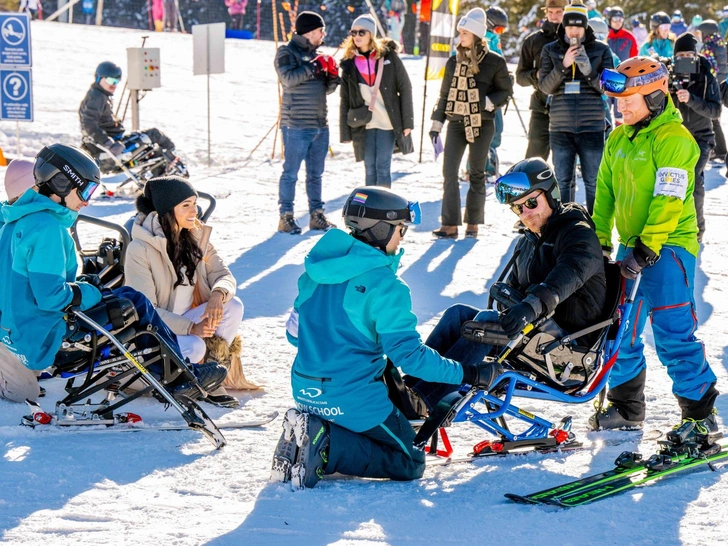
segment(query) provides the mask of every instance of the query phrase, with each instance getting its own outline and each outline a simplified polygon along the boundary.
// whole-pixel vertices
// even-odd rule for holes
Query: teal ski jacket
[[[0,339],[28,369],[39,370],[49,367],[61,345],[66,329],[64,309],[73,301],[73,292],[70,283],[75,281],[77,265],[74,243],[68,231],[77,217],[78,213],[60,205],[48,198],[28,190],[14,205],[3,204],[0,213],[3,222],[0,226],[0,277],[3,286],[0,292]],[[101,294],[93,285],[77,282],[81,292],[81,309],[86,310],[101,301]]]
[[[305,271],[298,280],[298,295],[286,326],[288,340],[299,349],[291,371],[293,395],[299,409],[317,415],[355,432],[361,432],[380,425],[394,409],[382,377],[387,357],[406,373],[428,381],[460,385],[463,378],[462,366],[458,362],[444,358],[423,343],[416,329],[418,319],[413,312],[409,287],[396,274],[403,251],[392,257],[335,228],[327,232],[313,248],[304,261]]]

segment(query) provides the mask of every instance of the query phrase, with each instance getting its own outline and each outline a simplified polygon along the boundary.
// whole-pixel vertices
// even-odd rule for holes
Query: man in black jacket
[[[508,204],[526,228],[517,242],[513,266],[506,279],[507,284],[524,296],[521,301],[499,314],[492,310],[481,311],[468,305],[456,304],[447,309],[425,343],[443,356],[461,362],[477,362],[496,349],[488,344],[478,344],[461,337],[462,324],[471,320],[493,324],[494,333],[498,333],[498,324],[510,339],[517,337],[527,325],[553,312],[553,320],[563,332],[572,334],[597,322],[603,314],[607,290],[602,250],[591,219],[584,207],[576,203],[561,203],[558,183],[550,166],[540,158],[529,158],[516,164],[497,182],[496,196],[501,203]],[[421,396],[429,407],[457,387],[451,385],[434,384],[409,378],[404,381]],[[590,346],[598,332],[575,340],[578,345]]]
[[[565,202],[575,201],[575,163],[578,154],[585,188],[587,209],[592,213],[596,190],[596,179],[604,147],[605,119],[606,114],[599,82],[599,76],[604,68],[613,68],[612,53],[606,44],[597,40],[588,24],[586,6],[571,3],[565,10],[562,24],[557,31],[557,39],[543,48],[539,73],[539,87],[542,92],[551,95],[550,122],[549,132],[555,172]]]
[[[325,22],[319,14],[303,10],[295,20],[295,33],[289,43],[278,49],[274,63],[283,88],[280,125],[283,139],[285,159],[279,185],[279,206],[280,216],[278,231],[293,234],[301,234],[301,229],[294,217],[295,188],[301,163],[306,161],[306,188],[308,197],[310,218],[309,228],[313,230],[327,230],[334,226],[324,215],[324,203],[321,198],[322,175],[329,146],[329,130],[327,120],[327,95],[333,93],[340,82],[338,65],[332,57],[319,54],[316,49],[323,43],[325,32]]]
[[[544,46],[556,39],[556,29],[562,20],[566,0],[547,0],[544,8],[546,19],[541,28],[528,36],[523,43],[516,72],[516,82],[523,87],[534,87],[530,102],[531,117],[529,126],[528,145],[525,156],[526,158],[539,156],[547,161],[550,151],[548,127],[549,127],[549,117],[548,96],[539,90],[538,83],[538,75],[541,64],[541,53]]]
[[[125,147],[122,141],[125,131],[123,124],[113,113],[112,97],[122,76],[122,71],[119,65],[106,61],[99,64],[95,72],[95,80],[89,89],[79,108],[79,113],[81,128],[84,139],[84,148],[93,156],[97,156],[102,152],[94,144],[98,144],[106,148],[117,157],[124,152]],[[174,153],[175,145],[167,136],[156,128],[143,130],[153,143],[158,145],[161,151],[170,162],[181,162]]]
[[[673,101],[680,111],[683,119],[683,124],[691,133],[700,148],[700,156],[695,167],[695,188],[693,193],[698,223],[698,240],[702,241],[705,228],[705,222],[703,213],[705,192],[704,185],[704,170],[716,141],[712,121],[720,117],[722,107],[718,82],[712,74],[709,62],[703,57],[697,54],[697,39],[690,33],[685,33],[675,41],[670,92]]]

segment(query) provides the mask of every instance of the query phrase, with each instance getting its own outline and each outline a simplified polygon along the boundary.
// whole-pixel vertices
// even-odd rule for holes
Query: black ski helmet
[[[531,157],[517,163],[496,181],[496,197],[500,203],[509,205],[516,201],[537,190],[543,190],[550,207],[555,210],[560,206],[561,198],[559,187],[552,168],[541,157]]]
[[[663,12],[664,11],[660,11],[653,14],[650,19],[650,30],[656,30],[659,26],[667,24],[667,25],[671,24],[671,20],[667,13]]]
[[[697,26],[697,30],[701,32],[703,39],[711,35],[716,34],[721,35],[720,29],[718,24],[715,20],[709,19],[708,20],[704,20],[701,24]]]
[[[608,8],[605,12],[605,16],[608,24],[611,26],[611,19],[615,17],[621,17],[623,20],[625,16],[622,8],[618,6]]]
[[[89,201],[93,193],[100,184],[100,171],[98,166],[91,156],[77,147],[60,144],[53,144],[44,148],[36,155],[33,172],[35,181],[41,195],[56,195],[61,198],[61,204],[65,206],[65,198],[75,189],[82,201]]]
[[[347,199],[343,209],[343,215],[346,225],[351,231],[352,236],[368,244],[384,251],[398,225],[405,223],[419,223],[419,204],[411,202],[385,188],[368,186],[356,188]]]
[[[496,27],[505,27],[507,30],[508,24],[508,17],[506,13],[502,8],[496,6],[492,6],[486,10],[487,24],[487,28],[492,31]]]
[[[104,61],[97,66],[95,73],[95,81],[98,82],[103,78],[109,77],[114,78],[121,79],[122,75],[122,70],[119,66],[114,63],[110,61]]]

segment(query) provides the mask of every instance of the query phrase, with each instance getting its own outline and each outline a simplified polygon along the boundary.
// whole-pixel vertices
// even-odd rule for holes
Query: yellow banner
[[[426,76],[426,80],[435,80],[443,78],[446,63],[452,52],[452,43],[455,31],[455,25],[459,4],[459,0],[432,0],[432,15],[430,27],[430,48],[428,52],[429,60],[429,64]]]

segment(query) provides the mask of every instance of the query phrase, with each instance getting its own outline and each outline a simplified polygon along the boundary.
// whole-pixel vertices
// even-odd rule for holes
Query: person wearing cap
[[[413,445],[415,432],[407,419],[389,398],[384,375],[389,372],[388,359],[403,371],[425,379],[455,385],[465,383],[487,387],[501,371],[500,365],[479,360],[459,362],[444,357],[424,344],[417,330],[417,317],[413,314],[410,288],[396,273],[404,251],[399,248],[410,224],[420,223],[420,206],[384,188],[368,186],[354,189],[344,204],[343,215],[350,234],[338,229],[329,230],[315,245],[304,260],[304,272],[298,280],[298,293],[286,326],[286,338],[298,349],[291,371],[292,394],[297,407],[286,412],[282,434],[274,454],[271,480],[291,483],[296,488],[313,488],[323,475],[337,473],[356,476],[408,480],[420,478],[425,470],[425,453]]]
[[[549,123],[549,115],[550,97],[539,89],[539,72],[541,65],[541,54],[544,46],[556,40],[556,31],[562,20],[567,0],[546,0],[543,8],[546,18],[539,30],[529,35],[523,42],[516,71],[516,82],[523,87],[533,87],[529,108],[531,112],[528,135],[528,145],[524,157],[540,157],[546,161],[550,154]]]
[[[719,119],[722,107],[718,82],[711,72],[711,66],[707,59],[697,53],[698,41],[692,33],[685,33],[676,40],[674,48],[673,71],[672,85],[670,90],[673,103],[677,106],[683,120],[683,124],[694,137],[700,149],[700,156],[695,167],[695,183],[693,195],[696,209],[698,228],[698,241],[702,241],[705,230],[704,205],[705,190],[704,185],[704,170],[712,150],[716,144],[713,121]],[[685,65],[686,60],[689,64]]]
[[[406,70],[397,53],[399,47],[393,40],[377,38],[376,22],[371,15],[367,14],[356,18],[351,26],[350,35],[341,46],[344,51],[341,65],[340,138],[342,143],[353,142],[355,161],[364,161],[366,185],[392,187],[391,164],[393,152],[410,153],[414,151],[410,133],[414,126],[414,113],[411,84]],[[363,111],[369,120],[355,118]]]
[[[544,47],[539,72],[539,87],[542,92],[552,96],[551,100],[549,134],[555,172],[564,202],[575,201],[575,167],[577,155],[579,157],[586,198],[587,209],[591,212],[593,207],[597,173],[603,149],[606,126],[606,115],[598,76],[602,71],[613,67],[612,53],[607,45],[597,40],[588,24],[585,6],[577,4],[572,4],[566,7],[561,25],[557,32],[557,40]]]
[[[33,175],[33,162],[21,159],[16,159],[11,161],[6,170],[4,180],[4,186],[7,198],[7,204],[11,205],[16,201],[28,190],[35,186],[35,179]]]
[[[728,76],[728,55],[726,44],[717,22],[709,19],[702,22],[698,26],[696,35],[701,43],[700,54],[708,60],[711,66],[711,72],[720,85]],[[715,134],[715,146],[711,152],[709,160],[714,163],[720,164],[725,162],[728,151],[725,138],[719,118],[713,120],[713,130]]]
[[[639,56],[651,56],[657,58],[671,58],[673,54],[673,46],[675,39],[675,35],[670,32],[671,19],[665,12],[660,11],[652,15],[650,19],[650,31],[646,40],[639,49]]]
[[[161,177],[150,180],[136,201],[137,213],[131,232],[132,240],[127,249],[125,267],[125,284],[139,291],[148,298],[168,327],[175,333],[183,356],[194,363],[204,362],[208,352],[216,352],[220,345],[224,346],[227,357],[219,360],[229,371],[225,386],[237,389],[255,389],[259,387],[245,380],[239,357],[242,345],[238,332],[243,316],[243,302],[236,296],[237,284],[232,274],[209,241],[212,228],[201,223],[198,218],[197,192],[189,181],[180,177]],[[236,405],[237,400],[226,396],[224,389],[211,394],[209,402]]]
[[[100,183],[100,171],[94,160],[80,148],[58,144],[54,144],[41,149],[33,164],[34,191],[25,191],[15,203],[3,205],[0,211],[4,222],[0,228],[0,276],[3,280],[3,289],[0,293],[0,341],[30,371],[40,371],[53,365],[56,354],[69,333],[66,320],[68,311],[75,308],[85,311],[101,303],[102,296],[97,279],[87,275],[76,277],[78,265],[74,242],[68,231],[75,221],[80,210],[86,206]],[[184,361],[175,337],[142,293],[127,287],[113,289],[113,295],[130,300],[136,309],[139,328],[154,327],[180,362]],[[192,371],[198,378],[203,389],[212,384],[218,385],[225,379],[226,369],[215,362],[207,366],[193,367]],[[199,397],[200,391],[189,382],[168,387],[174,392]]]
[[[632,29],[631,31],[636,41],[638,49],[646,42],[648,36],[648,32],[646,28],[640,21],[638,17],[634,17],[632,20]]]
[[[602,18],[602,15],[597,8],[597,4],[596,0],[586,0],[585,5],[588,11],[587,14],[588,19],[597,18]]]
[[[687,32],[688,28],[686,24],[681,11],[676,9],[672,14],[671,20],[670,31],[673,34],[678,37]]]
[[[697,33],[699,25],[703,22],[703,17],[699,14],[697,14],[692,17],[691,22],[687,29],[687,32],[690,32],[697,36],[696,32]]]
[[[457,26],[460,40],[456,54],[448,59],[438,101],[431,117],[432,121],[429,135],[436,149],[442,145],[440,135],[446,120],[448,124],[444,150],[443,173],[444,179],[440,229],[433,231],[434,237],[454,239],[458,237],[458,228],[463,222],[459,183],[459,167],[466,148],[469,153],[470,182],[465,207],[466,237],[477,237],[479,225],[484,223],[485,195],[485,169],[491,143],[495,129],[494,121],[496,109],[506,103],[512,94],[512,85],[506,63],[502,56],[490,51],[485,40],[486,28],[486,12],[481,8],[474,8],[461,18]]]
[[[326,34],[324,20],[317,12],[303,11],[296,16],[295,32],[288,43],[280,47],[275,55],[274,65],[283,89],[279,126],[282,133],[284,152],[283,171],[279,181],[279,216],[278,231],[291,234],[301,234],[301,228],[294,216],[294,203],[298,173],[302,163],[306,161],[306,190],[308,199],[309,229],[325,231],[334,226],[324,215],[324,203],[322,199],[322,176],[329,147],[327,96],[335,91],[340,82],[338,65],[333,57],[319,53],[317,48],[322,45]]]
[[[609,135],[599,171],[593,218],[601,245],[607,256],[611,255],[613,228],[618,232],[619,246],[616,256],[626,281],[625,292],[630,294],[635,278],[641,277],[629,320],[630,335],[624,336],[609,381],[608,406],[600,408],[588,421],[593,429],[641,428],[645,417],[646,363],[642,333],[649,317],[657,355],[673,382],[673,392],[677,397],[683,420],[675,432],[691,432],[693,428],[714,431],[717,427],[712,407],[719,392],[715,389],[716,377],[706,359],[704,345],[694,336],[697,326],[694,296],[696,258],[699,252],[698,231],[694,201],[695,167],[701,153],[693,137],[683,125],[680,113],[669,97],[667,68],[660,62],[650,57],[637,57],[621,63],[616,70],[605,70],[600,77],[606,93],[617,98],[624,122]]]
[[[617,6],[606,9],[606,18],[609,28],[607,43],[613,53],[617,58],[614,66],[627,59],[636,56],[638,52],[637,42],[633,34],[624,28],[624,12],[622,8]],[[616,100],[607,97],[607,101],[613,109],[616,123],[621,123],[621,114],[616,107]]]

